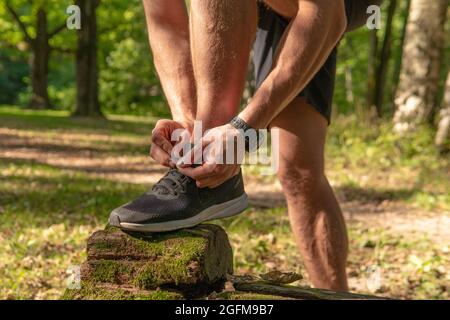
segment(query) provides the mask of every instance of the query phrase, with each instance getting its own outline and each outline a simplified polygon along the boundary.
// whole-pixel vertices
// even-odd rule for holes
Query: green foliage
[[[336,80],[335,98],[334,101],[338,114],[363,113],[368,112],[365,100],[367,96],[367,77],[370,46],[370,35],[371,31],[365,27],[361,27],[360,29],[346,34],[339,44],[338,51],[339,53]],[[401,40],[405,17],[407,13],[406,6],[408,1],[400,1],[393,19],[391,59],[388,62],[388,71],[385,79],[386,83],[384,95],[384,104],[383,108],[387,113],[387,115],[391,115],[394,110],[393,100],[398,80],[397,69],[401,63],[402,49],[402,45]],[[387,8],[389,5],[389,1],[384,1],[382,8],[382,29],[377,31],[378,45],[380,48],[385,33],[387,14]],[[347,91],[351,89],[346,85],[346,76],[351,75],[351,81],[354,100],[352,103],[347,97]]]
[[[28,75],[30,70],[27,62],[30,58],[30,45],[27,41],[27,37],[6,7],[6,1],[2,1],[0,5],[0,45],[0,95],[0,103],[20,103],[25,105],[29,102],[30,84]],[[75,49],[75,31],[63,30],[50,39],[50,45],[54,50],[50,66],[50,94],[56,105],[67,107],[67,98],[54,97],[59,95],[58,89],[65,90],[69,84],[73,88],[74,80],[73,71],[69,70],[73,65],[73,59],[57,55],[58,50]],[[39,8],[44,8],[47,16],[48,25],[47,32],[51,33],[65,23],[67,17],[65,11],[66,7],[73,1],[45,0],[34,1],[16,0],[7,0],[19,17],[31,38],[36,37],[36,13]]]
[[[0,50],[0,89],[0,104],[12,104],[17,103],[18,93],[26,90],[27,86],[24,78],[27,76],[28,68],[24,55],[20,52],[10,49],[5,48],[5,49]]]
[[[127,113],[136,114],[168,115],[168,111],[163,102],[163,97],[153,64],[151,53],[149,47],[144,14],[141,1],[133,0],[125,2],[120,0],[114,0],[101,3],[98,9],[99,42],[100,88],[100,102],[106,112],[123,114]]]
[[[98,27],[98,46],[100,77],[100,101],[106,113],[126,113],[168,115],[158,80],[154,68],[148,42],[141,0],[126,1],[112,0],[102,1],[97,11]],[[0,103],[27,105],[30,96],[27,59],[29,58],[29,46],[24,35],[2,2],[0,6],[0,26],[2,30],[0,37],[0,92]],[[75,61],[73,52],[76,48],[76,30],[64,30],[50,40],[50,44],[54,49],[51,56],[49,75],[49,96],[56,109],[73,110],[75,103]],[[64,23],[67,17],[64,9],[73,2],[52,0],[40,1],[11,0],[11,4],[20,17],[31,37],[35,36],[36,11],[41,5],[45,8],[49,22],[49,32]]]
[[[66,8],[73,3],[69,0],[36,0],[32,1],[22,0],[4,0],[0,5],[0,26],[2,31],[0,34],[0,41],[9,43],[14,45],[22,42],[26,40],[23,32],[18,26],[17,22],[13,20],[11,15],[6,8],[6,2],[10,3],[11,7],[15,10],[20,17],[21,21],[25,24],[27,30],[31,37],[35,37],[36,33],[35,27],[36,21],[36,14],[39,8],[44,8],[47,14],[48,26],[48,31],[51,32],[64,23],[67,17],[65,11]],[[70,37],[69,33],[63,33],[59,34],[55,41],[60,42],[66,42],[68,37]]]
[[[113,50],[108,56],[106,60],[106,68],[101,72],[100,81],[100,100],[104,110],[115,113],[148,113],[150,105],[157,105],[151,102],[159,100],[162,105],[161,92],[158,80],[153,76],[154,72],[149,51],[148,46],[131,38],[127,38],[116,44]]]

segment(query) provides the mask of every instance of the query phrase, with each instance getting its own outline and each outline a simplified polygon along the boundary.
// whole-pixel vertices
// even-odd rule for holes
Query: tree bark
[[[389,5],[385,31],[383,43],[382,47],[378,61],[378,65],[376,75],[374,100],[378,116],[380,117],[383,115],[383,111],[386,78],[388,67],[388,65],[391,53],[392,35],[393,19],[397,6],[397,0],[391,0]]]
[[[5,1],[6,8],[22,32],[25,40],[31,48],[31,54],[29,62],[30,68],[30,78],[32,90],[32,96],[30,102],[30,107],[40,109],[51,107],[48,95],[48,79],[49,63],[51,48],[49,41],[50,39],[65,29],[66,24],[65,22],[49,33],[48,28],[47,13],[43,6],[38,7],[36,18],[36,34],[34,38],[29,34],[26,24],[20,19],[18,12],[14,9],[9,1]]]
[[[400,77],[400,82],[396,96],[395,103],[397,110],[394,117],[395,131],[402,133],[414,130],[417,126],[430,120],[436,102],[439,84],[439,76],[442,57],[442,51],[444,40],[444,27],[449,0],[412,0],[410,10],[410,14],[407,26],[403,50],[402,67]]]
[[[450,152],[450,72],[448,72],[447,79],[445,89],[444,97],[440,114],[440,118],[438,126],[438,129],[436,137],[436,144],[442,153]]]
[[[277,296],[285,297],[304,300],[388,300],[388,298],[368,295],[343,292],[338,292],[322,289],[317,289],[313,288],[269,283],[262,281],[245,280],[245,276],[229,276],[234,288],[238,291],[245,292],[249,292]]]
[[[50,103],[48,93],[48,69],[50,52],[49,37],[47,31],[47,14],[44,8],[38,8],[36,27],[36,36],[34,40],[31,44],[32,51],[32,55],[30,59],[30,75],[32,90],[32,94],[30,103],[30,107],[38,109],[50,108]]]
[[[401,51],[404,46],[406,32],[410,9],[411,0],[406,0],[402,12],[403,17],[402,22],[402,27],[400,37],[400,53],[396,56],[394,69],[393,76],[394,87],[389,98],[389,101],[394,101],[398,88],[402,63],[402,53]]]
[[[366,99],[366,103],[369,114],[372,114],[372,109],[375,108],[375,85],[376,81],[375,79],[377,62],[378,42],[378,29],[374,29],[370,31],[370,47],[368,59],[367,95]]]
[[[77,34],[78,38],[77,42],[76,65],[77,89],[77,93],[76,108],[72,115],[78,116],[93,117],[102,115],[98,98],[98,74],[97,49],[97,28],[96,9],[101,1],[98,0],[77,0],[76,4],[81,8],[81,19],[82,27]]]

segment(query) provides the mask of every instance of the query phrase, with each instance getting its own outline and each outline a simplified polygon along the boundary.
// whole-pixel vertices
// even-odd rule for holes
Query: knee
[[[323,184],[326,180],[323,168],[312,165],[310,166],[300,166],[291,164],[280,166],[278,177],[285,193],[287,197],[299,197],[313,193],[320,189]]]

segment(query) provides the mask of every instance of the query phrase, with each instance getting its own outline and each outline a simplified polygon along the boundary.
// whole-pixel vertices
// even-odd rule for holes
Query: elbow
[[[346,31],[347,27],[347,21],[345,17],[341,20],[338,20],[334,25],[330,35],[336,40],[336,43],[339,42],[344,35]]]
[[[345,0],[338,0],[337,1],[333,1],[334,5],[331,5],[331,11],[330,13],[332,18],[329,20],[331,21],[329,34],[337,43],[341,39],[345,32],[346,32],[348,23],[347,16],[345,8]]]
[[[299,5],[297,15],[302,14],[302,3],[304,10],[311,10],[311,15],[315,18],[316,22],[321,26],[327,37],[331,41],[336,41],[336,43],[340,40],[346,31],[348,22],[347,17],[345,0],[299,0]]]

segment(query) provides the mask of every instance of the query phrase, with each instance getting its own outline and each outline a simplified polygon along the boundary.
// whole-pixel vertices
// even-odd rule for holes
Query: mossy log
[[[239,292],[273,296],[295,299],[306,300],[385,300],[388,298],[344,292],[337,292],[329,290],[311,288],[309,287],[303,287],[287,285],[276,284],[260,281],[245,281],[240,280],[240,277],[230,277],[233,284],[234,289]]]
[[[157,289],[159,290],[144,290],[138,289],[132,286],[95,283],[95,284],[88,282],[82,281],[80,290],[71,290],[67,289],[64,293],[61,299],[64,300],[180,300],[184,299],[183,294],[175,291]]]
[[[136,297],[135,292],[146,290],[143,295],[152,296],[155,289],[175,290],[187,297],[196,296],[209,293],[215,290],[220,290],[225,282],[228,274],[233,273],[232,252],[227,235],[221,227],[214,225],[204,224],[191,229],[187,229],[168,233],[147,234],[137,233],[127,233],[119,229],[109,226],[104,230],[97,231],[90,236],[87,243],[87,260],[81,267],[82,290],[78,294],[78,298],[82,298],[83,294],[88,298],[99,298],[93,292],[92,288],[100,288],[106,299],[111,298],[107,293],[115,286],[119,286],[123,297]],[[70,297],[70,289],[66,296]],[[142,296],[142,292],[137,295]]]

